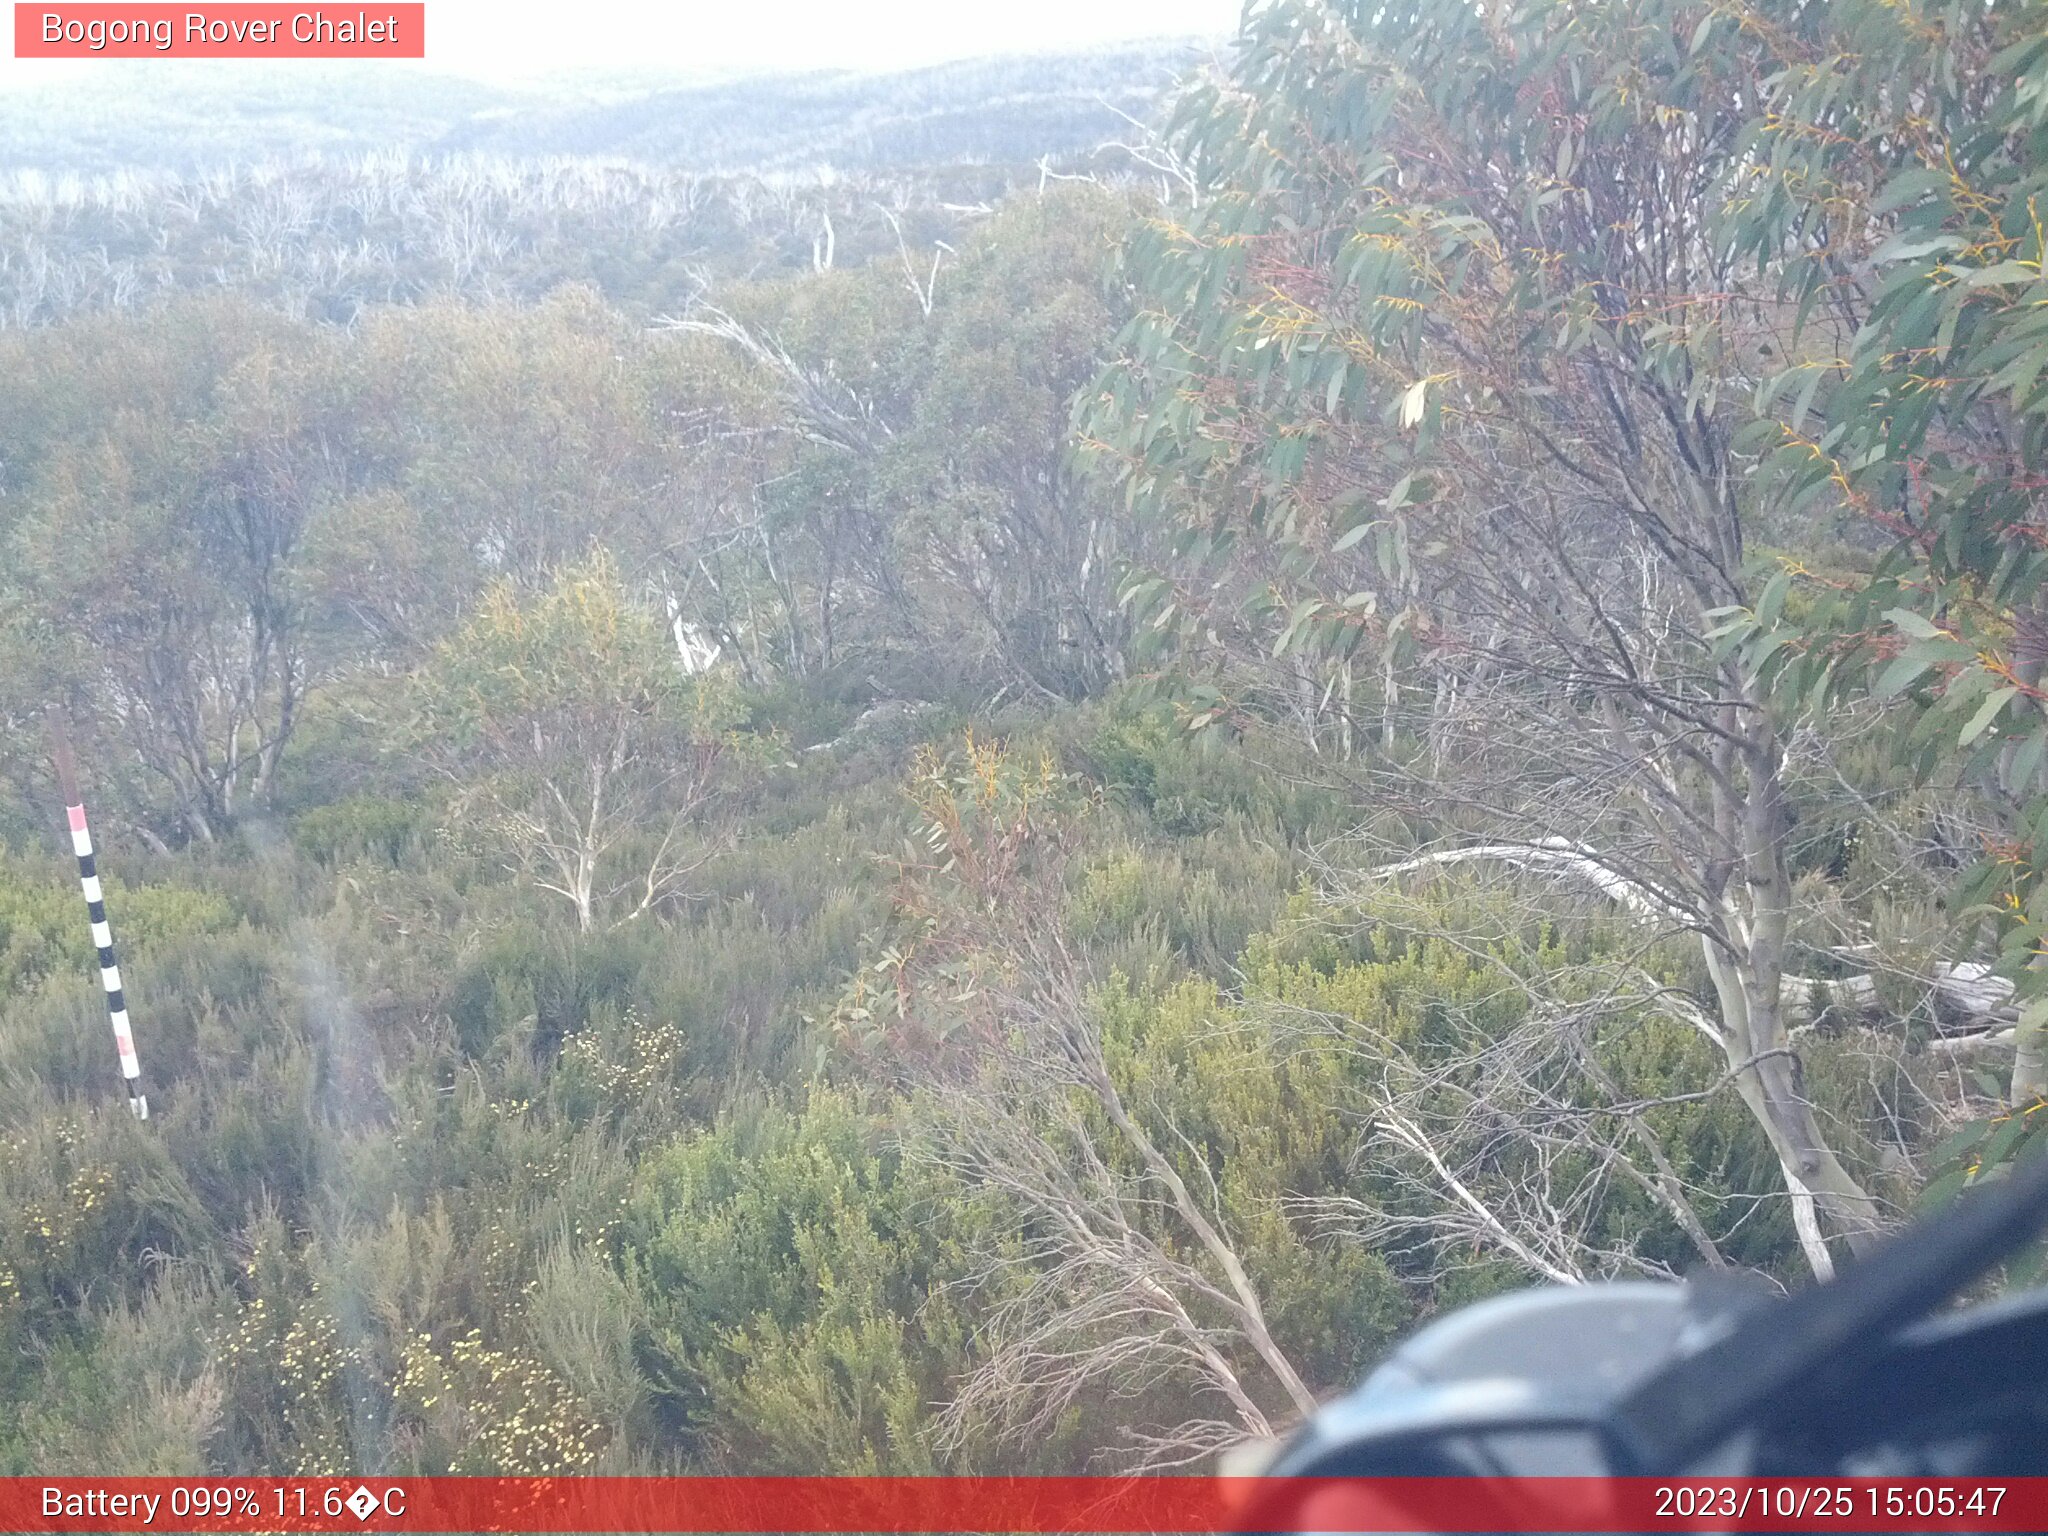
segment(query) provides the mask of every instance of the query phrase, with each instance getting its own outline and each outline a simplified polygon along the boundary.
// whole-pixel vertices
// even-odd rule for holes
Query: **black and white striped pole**
[[[54,711],[50,718],[56,768],[88,913],[122,1074],[132,1112],[140,1119],[148,1119],[148,1104],[142,1088],[140,1070],[86,816],[76,778],[75,763],[67,734]]]

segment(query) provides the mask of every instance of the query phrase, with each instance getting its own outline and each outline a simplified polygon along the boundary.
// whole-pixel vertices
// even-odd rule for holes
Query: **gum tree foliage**
[[[2048,8],[2027,4],[1813,7],[1806,27],[1758,32],[1775,64],[1748,140],[1742,196],[1730,205],[1729,241],[1770,270],[1793,317],[1785,363],[1760,381],[1758,403],[1769,416],[1744,436],[1765,493],[1786,506],[1835,516],[1844,548],[1829,569],[1791,568],[1727,621],[1725,642],[1786,698],[1816,709],[1862,693],[1893,704],[1899,757],[1919,776],[1956,790],[1975,821],[1977,848],[1955,890],[1956,915],[1997,935],[2000,972],[2020,988],[2017,1051],[2005,1097],[2019,1110],[2048,1092],[2048,977],[2041,966],[2048,914],[2042,843],[2048,832],[2048,693],[2048,540],[2041,497],[2048,422],[2048,286],[2043,283],[2043,199],[2048,196]],[[1987,1138],[1994,1166],[2026,1131],[2017,1119],[1975,1126],[1962,1151]]]
[[[460,785],[485,835],[499,842],[537,887],[570,901],[580,929],[588,932],[602,915],[629,921],[678,898],[684,877],[702,860],[696,823],[714,787],[714,773],[734,717],[734,701],[717,678],[690,679],[683,673],[658,623],[628,600],[607,557],[561,571],[551,588],[527,599],[508,583],[492,587],[465,626],[440,645],[420,677],[419,748]]]
[[[1112,497],[1068,467],[1068,401],[1095,371],[1123,315],[1124,298],[1097,275],[1130,220],[1125,201],[1093,187],[1069,187],[1014,207],[964,249],[957,269],[944,274],[933,317],[929,372],[883,479],[902,508],[898,547],[927,570],[933,595],[967,609],[948,622],[987,635],[996,668],[1047,698],[1081,698],[1100,691],[1119,675],[1127,629],[1115,602],[1116,569],[1131,534]]]
[[[379,313],[361,322],[349,347],[366,382],[349,423],[354,445],[375,468],[375,477],[325,521],[317,547],[323,597],[383,652],[413,657],[453,627],[486,587],[503,578],[536,590],[598,542],[639,555],[688,516],[675,505],[683,469],[659,381],[638,331],[585,287],[569,287],[522,311],[440,304]]]
[[[1620,5],[1567,0],[1288,3],[1255,11],[1235,70],[1189,98],[1177,139],[1206,181],[1198,212],[1186,225],[1158,216],[1131,244],[1127,265],[1143,296],[1123,348],[1079,410],[1088,452],[1136,505],[1176,529],[1177,560],[1131,578],[1124,595],[1153,637],[1226,662],[1193,696],[1196,728],[1275,711],[1345,754],[1378,834],[1436,842],[1440,858],[1476,857],[1592,885],[1647,924],[1696,935],[1713,999],[1698,1021],[1778,1155],[1813,1267],[1828,1270],[1827,1238],[1865,1246],[1881,1221],[1880,1205],[1836,1154],[1811,1105],[1784,1008],[1802,921],[1789,857],[1791,753],[1801,748],[1746,665],[1714,648],[1726,612],[1763,601],[1752,560],[1757,524],[1736,442],[1783,316],[1719,221],[1752,152],[1753,120],[1778,61],[1758,37],[1824,26],[1817,6],[1766,7],[1741,19],[1695,3]]]
[[[731,488],[702,523],[677,576],[733,653],[757,672],[771,659],[792,676],[815,676],[857,664],[933,685],[932,662],[1054,701],[1095,694],[1119,675],[1127,627],[1114,601],[1115,566],[1127,553],[1129,530],[1114,501],[1070,469],[1067,400],[1099,367],[1128,297],[1101,275],[1131,217],[1127,199],[1098,187],[1070,185],[1014,202],[925,265],[824,271],[796,284],[714,290],[667,323],[680,349],[715,344],[708,365],[684,350],[685,376],[697,375],[687,432],[731,463],[744,453],[757,465],[752,485]]]
[[[68,705],[85,739],[84,766],[153,841],[218,838],[246,808],[266,806],[307,694],[333,666],[336,652],[307,593],[307,546],[315,526],[364,473],[345,425],[354,395],[344,359],[331,339],[227,301],[183,307],[148,331],[99,320],[57,340],[10,338],[7,375],[5,563],[8,709],[30,712],[45,702]]]

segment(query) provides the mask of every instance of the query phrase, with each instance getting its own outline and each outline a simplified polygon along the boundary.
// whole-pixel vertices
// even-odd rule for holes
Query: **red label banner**
[[[188,6],[157,4],[14,4],[14,49],[16,58],[425,58],[425,3],[380,4],[358,7],[234,3]]]
[[[369,1532],[965,1533],[1152,1532],[1205,1536],[1237,1530],[1360,1532],[2035,1532],[2048,1530],[2048,1479],[1482,1479],[1020,1478],[395,1478],[370,1476],[326,1479],[0,1478],[0,1530],[11,1532]]]

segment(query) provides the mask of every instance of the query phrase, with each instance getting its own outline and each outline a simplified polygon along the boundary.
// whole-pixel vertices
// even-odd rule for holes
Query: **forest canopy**
[[[2041,458],[2048,7],[1666,0],[1272,1],[1116,155],[784,185],[585,164],[381,163],[143,183],[1,213],[0,299],[0,1472],[927,1472],[1177,1468],[1291,1425],[1431,1314],[1511,1287],[1737,1270],[1796,1286],[2029,1155],[2048,1078],[2048,734]],[[123,1106],[47,745],[53,715],[75,743],[153,1113]]]

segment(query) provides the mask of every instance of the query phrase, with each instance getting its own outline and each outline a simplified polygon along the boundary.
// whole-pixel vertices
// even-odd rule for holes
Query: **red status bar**
[[[1533,1479],[975,1478],[392,1478],[370,1476],[326,1479],[0,1478],[0,1530],[15,1532],[316,1532],[699,1533],[978,1532],[1219,1533],[1242,1529],[1347,1532],[2035,1532],[2048,1530],[2048,1479]]]

